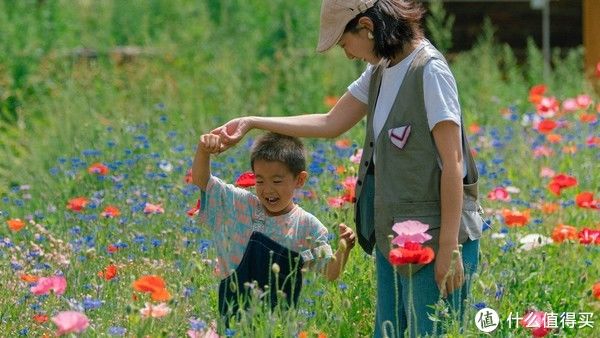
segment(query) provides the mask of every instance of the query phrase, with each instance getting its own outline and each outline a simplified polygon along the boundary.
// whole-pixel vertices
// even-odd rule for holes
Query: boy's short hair
[[[251,166],[253,171],[255,160],[276,161],[283,163],[295,176],[306,169],[306,158],[303,143],[296,137],[284,135],[272,132],[268,132],[257,139],[253,145],[251,153]]]

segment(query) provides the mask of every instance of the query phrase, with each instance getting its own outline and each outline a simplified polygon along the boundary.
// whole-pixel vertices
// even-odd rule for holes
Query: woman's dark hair
[[[374,41],[374,54],[380,57],[391,59],[399,52],[403,50],[404,45],[416,38],[422,38],[424,34],[421,25],[421,20],[425,13],[425,10],[421,4],[411,0],[378,0],[374,5],[363,13],[359,14],[346,25],[344,32],[356,32],[363,28],[358,26],[358,22],[361,17],[366,17],[370,18],[374,25],[373,31]]]

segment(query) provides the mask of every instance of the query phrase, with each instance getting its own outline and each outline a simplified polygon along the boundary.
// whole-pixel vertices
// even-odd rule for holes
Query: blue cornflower
[[[190,328],[195,331],[202,331],[206,328],[206,324],[204,321],[192,318],[188,321],[190,321]]]
[[[114,336],[125,336],[127,329],[126,328],[113,326],[114,327],[110,327],[108,331],[108,334]]]
[[[480,302],[473,304],[473,307],[478,310],[480,310],[487,307],[486,303],[484,302]]]
[[[101,305],[102,307],[103,302],[100,300],[89,298],[85,298],[82,303],[84,310],[91,310],[99,308]]]

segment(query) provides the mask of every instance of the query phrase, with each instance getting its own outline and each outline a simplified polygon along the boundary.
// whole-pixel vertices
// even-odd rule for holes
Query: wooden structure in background
[[[542,10],[532,9],[530,1],[524,0],[443,0],[444,7],[447,12],[455,16],[455,21],[453,29],[453,46],[449,52],[452,53],[470,49],[482,33],[482,25],[485,17],[489,17],[496,30],[495,37],[498,42],[510,44],[519,60],[525,57],[528,36],[532,38],[538,47],[542,49]],[[550,0],[550,48],[571,48],[583,45],[582,33],[583,29],[582,20],[583,13],[582,4],[585,1],[594,7],[600,6],[600,0],[554,0]],[[597,25],[600,17],[597,11],[595,17],[590,15],[590,20],[597,21],[592,24]],[[599,33],[596,29],[596,39],[600,40]],[[421,0],[427,6],[430,0]]]
[[[584,0],[583,7],[583,37],[585,49],[585,62],[587,70],[593,72],[596,66],[600,61],[600,0]]]

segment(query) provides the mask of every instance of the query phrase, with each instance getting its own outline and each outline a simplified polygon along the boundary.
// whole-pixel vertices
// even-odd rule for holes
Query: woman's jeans
[[[410,296],[409,291],[409,278],[395,273],[393,267],[380,251],[376,249],[376,262],[377,296],[375,331],[374,337],[403,337],[408,327],[407,316]],[[438,302],[440,295],[434,275],[434,261],[412,275],[412,301],[413,305],[410,337],[441,334],[443,322],[437,322],[436,334],[434,332],[434,322],[429,319],[429,314],[434,314],[433,306]],[[464,313],[464,302],[470,291],[473,273],[477,270],[479,251],[479,240],[468,240],[462,246],[462,257],[465,274],[465,282],[462,288],[457,289],[447,297],[446,303],[450,310],[450,315],[457,316],[461,324]],[[393,287],[397,284],[397,293]],[[384,335],[384,328],[387,335]]]

